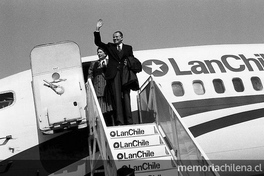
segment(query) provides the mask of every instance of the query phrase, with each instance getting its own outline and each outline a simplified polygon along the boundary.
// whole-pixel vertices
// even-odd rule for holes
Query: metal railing
[[[103,161],[105,176],[116,176],[116,169],[113,158],[111,154],[106,135],[106,125],[98,102],[97,97],[95,93],[94,88],[90,79],[88,79],[88,83],[86,84],[87,94],[87,105],[86,110],[87,122],[89,126],[89,148],[90,160],[91,176],[93,175],[95,171],[95,167],[98,161]],[[97,151],[96,150],[97,145],[98,147],[100,152],[100,156],[96,155]]]
[[[202,149],[195,140],[192,134],[182,121],[180,115],[172,104],[168,102],[166,98],[159,87],[154,80],[151,75],[148,80],[142,86],[139,91],[138,97],[140,120],[143,123],[152,122],[156,122],[158,126],[160,126],[166,135],[167,139],[167,145],[171,147],[174,152],[174,154],[177,159],[178,167],[183,175],[208,176],[212,176],[219,175],[218,173],[213,171],[210,167],[211,163]],[[190,171],[191,167],[196,170]],[[204,171],[206,166],[209,170]]]

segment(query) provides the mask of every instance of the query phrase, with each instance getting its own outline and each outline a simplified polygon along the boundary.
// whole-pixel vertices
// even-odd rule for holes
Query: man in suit
[[[132,46],[123,44],[123,35],[121,31],[114,32],[113,37],[113,43],[110,42],[106,44],[101,41],[100,29],[103,25],[102,20],[98,20],[96,27],[96,31],[94,33],[94,41],[97,46],[103,48],[108,52],[109,60],[105,74],[105,79],[109,81],[111,85],[113,93],[115,104],[114,109],[116,110],[115,121],[115,125],[133,124],[131,109],[130,100],[130,90],[126,90],[122,89],[121,76],[124,65],[127,65],[127,58],[130,56],[134,57],[133,52]]]

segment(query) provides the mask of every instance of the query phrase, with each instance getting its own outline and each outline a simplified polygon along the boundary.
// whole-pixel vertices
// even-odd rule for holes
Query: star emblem
[[[166,75],[168,73],[168,69],[169,69],[167,64],[163,61],[155,59],[149,59],[151,60],[147,60],[142,63],[142,67],[144,71],[145,72],[150,75],[153,75],[155,77],[160,77]]]
[[[163,72],[161,68],[161,66],[164,64],[157,64],[153,61],[152,60],[151,65],[146,65],[146,67],[148,67],[152,69],[151,73],[155,72],[156,70],[162,72]]]

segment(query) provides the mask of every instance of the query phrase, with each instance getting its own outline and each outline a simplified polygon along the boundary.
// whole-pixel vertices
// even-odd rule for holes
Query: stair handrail
[[[113,164],[114,161],[111,153],[107,153],[109,145],[109,143],[106,136],[106,131],[107,127],[97,98],[91,79],[89,78],[86,84],[87,96],[87,104],[86,111],[87,121],[89,126],[89,130],[90,136],[91,137],[97,142],[98,146],[104,165],[105,175],[108,176],[116,176],[116,170],[115,164]],[[94,163],[90,163],[91,165],[91,169],[93,169]],[[91,148],[91,139],[89,143],[89,148]],[[93,152],[95,152],[95,143],[93,147]]]
[[[146,107],[145,107],[147,111],[153,111],[152,113],[156,124],[162,128],[163,130],[161,121],[157,107],[156,94],[155,90],[159,91],[169,106],[170,120],[171,121],[175,123],[172,127],[172,139],[168,138],[169,142],[173,144],[173,141],[177,141],[178,137],[176,135],[176,129],[173,129],[173,127],[176,128],[176,122],[180,123],[180,124],[183,128],[193,143],[193,145],[197,148],[200,153],[201,156],[198,158],[200,158],[202,162],[206,162],[207,165],[211,165],[211,163],[206,155],[203,151],[202,149],[196,141],[192,134],[184,123],[182,122],[181,117],[178,112],[175,108],[168,100],[162,92],[160,88],[156,83],[152,75],[150,75],[150,76],[144,83],[141,87],[138,93],[138,99],[139,105],[138,105],[140,113],[140,118],[142,122],[142,106],[141,108],[142,102],[142,98],[140,98],[140,95],[144,89],[149,88],[149,91],[145,91],[149,93],[149,95],[148,96],[144,95],[144,96],[149,98],[148,100],[144,100],[147,102],[144,102]],[[173,145],[175,153],[177,154],[180,148]],[[214,175],[220,175],[217,173],[213,169],[211,173]],[[181,156],[176,156],[177,159],[178,157],[178,164],[181,160]],[[162,131],[167,135],[165,130]]]

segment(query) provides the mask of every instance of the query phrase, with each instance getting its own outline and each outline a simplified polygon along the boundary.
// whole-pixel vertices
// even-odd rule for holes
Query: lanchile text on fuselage
[[[172,65],[176,75],[182,75],[203,74],[209,74],[216,73],[217,66],[221,73],[226,73],[227,71],[228,70],[232,72],[242,72],[246,69],[249,71],[255,71],[252,66],[252,64],[255,64],[259,71],[264,71],[264,54],[254,54],[255,58],[248,58],[244,55],[243,54],[239,54],[237,55],[223,55],[220,60],[214,60],[216,59],[210,60],[206,60],[200,61],[196,60],[190,61],[189,60],[188,65],[190,65],[190,69],[188,70],[181,70],[174,58],[168,58],[171,64]]]

